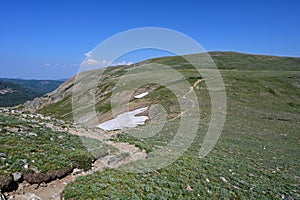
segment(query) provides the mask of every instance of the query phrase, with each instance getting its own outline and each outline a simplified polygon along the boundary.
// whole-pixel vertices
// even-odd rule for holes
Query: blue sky
[[[85,53],[93,49],[99,43],[113,35],[126,30],[141,27],[162,27],[172,29],[183,33],[193,38],[208,51],[218,50],[227,51],[236,51],[249,53],[294,56],[300,57],[300,1],[296,0],[232,1],[203,1],[199,0],[191,1],[164,1],[160,0],[142,1],[129,1],[57,0],[0,0],[0,77],[15,77],[41,79],[53,79],[68,78],[76,74],[80,64],[85,58]],[[127,58],[126,62],[134,62],[155,56],[166,55],[162,52],[154,51],[146,51]]]

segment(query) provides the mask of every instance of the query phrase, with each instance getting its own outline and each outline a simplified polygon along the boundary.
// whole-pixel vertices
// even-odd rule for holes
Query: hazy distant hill
[[[43,95],[56,89],[62,82],[63,81],[49,80],[31,80],[15,79],[1,78],[0,81],[0,107],[14,106],[26,102],[26,101],[34,99],[36,97],[43,96]]]

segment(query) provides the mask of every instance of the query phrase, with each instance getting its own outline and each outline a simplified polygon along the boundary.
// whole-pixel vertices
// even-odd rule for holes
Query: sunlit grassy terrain
[[[299,180],[300,174],[299,161],[300,99],[300,71],[256,70],[221,70],[226,89],[228,108],[226,122],[221,136],[218,143],[210,154],[202,160],[198,156],[200,146],[206,131],[209,119],[210,101],[205,82],[201,83],[196,91],[200,103],[201,122],[197,136],[193,143],[185,153],[175,162],[165,168],[150,173],[132,174],[114,170],[107,170],[84,177],[80,177],[77,181],[68,185],[64,191],[64,198],[69,199],[196,199],[272,199],[281,198],[285,199],[292,198],[299,199]],[[153,137],[141,140],[124,134],[119,136],[116,140],[129,142],[147,150],[149,154],[162,147],[174,136],[170,133],[176,133],[177,121],[169,122],[161,132]],[[164,88],[158,88],[146,98],[153,100],[162,95],[170,98],[164,98],[164,105],[172,107],[176,104]],[[188,74],[198,74],[194,70],[183,70],[182,72]]]

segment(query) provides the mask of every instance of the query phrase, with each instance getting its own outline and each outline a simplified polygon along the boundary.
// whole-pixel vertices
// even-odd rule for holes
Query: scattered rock
[[[0,194],[0,200],[6,200],[5,196],[1,193]]]
[[[18,188],[18,183],[13,181],[13,177],[11,175],[7,174],[8,175],[0,175],[0,192],[7,192],[15,190]]]
[[[32,193],[25,193],[27,194],[20,195],[16,195],[14,198],[14,200],[42,200],[42,198]]]
[[[248,176],[251,177],[257,177],[257,175],[252,173],[249,173]]]
[[[47,184],[44,182],[43,181],[40,185],[39,183],[39,187],[47,187]]]
[[[294,198],[288,195],[284,194],[279,194],[279,196],[281,199],[290,200],[296,200]]]
[[[16,173],[12,173],[13,179],[13,181],[17,182],[21,181],[22,177],[22,173],[20,172],[14,172]]]
[[[0,153],[0,160],[5,161],[6,159],[9,155],[6,153]]]
[[[72,175],[76,175],[82,173],[84,171],[81,169],[75,168],[72,173]]]
[[[226,178],[221,176],[220,179],[225,183],[227,183],[228,182]]]
[[[30,132],[29,131],[28,136],[33,136],[37,137],[37,134],[32,132]]]
[[[0,157],[6,158],[7,156],[8,158],[8,154],[6,153],[0,152]]]
[[[206,188],[207,193],[211,195],[212,193],[210,189]]]
[[[73,171],[73,168],[69,168],[67,167],[58,170],[45,173],[32,173],[24,174],[23,178],[29,183],[31,184],[35,184],[35,183],[39,184],[43,182],[47,183],[48,182],[52,180],[54,180],[58,178],[62,178],[69,174]]]
[[[186,188],[186,190],[191,191],[193,190],[189,184]]]
[[[241,188],[237,186],[233,185],[233,188],[239,190],[241,190]]]
[[[35,166],[31,165],[30,165],[29,169],[30,169],[35,173],[40,173],[39,169]]]

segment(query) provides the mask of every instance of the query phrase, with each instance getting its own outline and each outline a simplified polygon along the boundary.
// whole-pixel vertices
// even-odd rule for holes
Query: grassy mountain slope
[[[233,52],[209,52],[209,54],[215,63],[218,69],[225,69],[248,70],[259,70],[294,71],[300,71],[300,58],[292,57],[283,57],[262,55],[258,55],[248,54]],[[150,59],[137,64],[153,63],[157,63],[175,67],[182,69],[183,68],[192,68],[182,57],[178,56],[165,56],[167,57],[156,58]],[[196,59],[201,58],[201,54],[194,54],[189,57]]]
[[[295,71],[300,70],[300,58],[283,57],[256,55],[246,54],[231,52],[211,52],[210,55],[217,67],[221,70],[254,70],[277,71]],[[106,115],[102,116],[109,111],[110,100],[109,98],[112,92],[112,90],[119,77],[136,66],[154,63],[157,63],[169,66],[181,71],[185,75],[193,77],[201,76],[191,69],[195,69],[180,56],[169,56],[171,57],[166,57],[150,59],[130,66],[125,66],[111,67],[105,70],[102,80],[99,80],[98,90],[96,95],[98,99],[96,107],[101,121],[107,119]],[[65,120],[72,120],[71,95],[72,95],[73,83],[76,77],[74,77],[66,82],[49,96],[43,97],[27,105],[28,109],[35,111],[39,110],[41,113],[50,115],[54,117],[61,118]],[[86,72],[82,77],[93,77],[98,78],[97,74],[102,74],[102,70]],[[202,54],[188,55],[191,59],[196,60],[202,57]],[[204,68],[210,67],[203,63],[199,64]],[[192,70],[190,71],[183,71],[185,70]],[[90,80],[86,80],[87,83]]]
[[[279,199],[299,199],[300,173],[299,152],[300,106],[300,58],[294,58],[250,55],[228,52],[212,52],[211,55],[219,68],[224,81],[227,98],[227,117],[222,134],[212,152],[203,159],[199,159],[198,152],[207,130],[210,117],[211,102],[208,90],[204,79],[194,90],[200,103],[199,111],[202,115],[197,135],[189,149],[175,162],[163,169],[148,173],[132,174],[109,169],[80,178],[66,187],[64,194],[65,199],[93,199],[97,198],[118,199]],[[125,133],[119,135],[115,140],[134,144],[147,151],[150,158],[156,151],[164,147],[173,138],[181,118],[174,118],[178,113],[178,103],[173,93],[166,88],[153,84],[149,84],[137,89],[136,94],[146,91],[151,93],[142,99],[131,99],[130,104],[131,109],[160,103],[166,108],[168,120],[161,132],[152,137],[140,140]],[[197,80],[202,79],[200,74],[179,57],[165,57],[145,61],[129,67],[121,66],[108,68],[97,87],[96,94],[97,101],[96,106],[99,122],[107,120],[111,117],[110,97],[118,78],[138,65],[150,66],[153,62],[172,66],[180,73],[193,85]],[[72,114],[71,97],[74,78],[59,87],[56,91],[25,106],[44,114],[72,121]],[[101,70],[83,73],[79,79],[86,83],[94,83]],[[197,58],[199,54],[190,56]]]
[[[34,98],[39,97],[43,95],[56,89],[62,82],[63,81],[43,80],[33,80],[13,79],[4,78],[0,79],[0,106],[2,107],[19,105],[29,100],[33,100]]]

